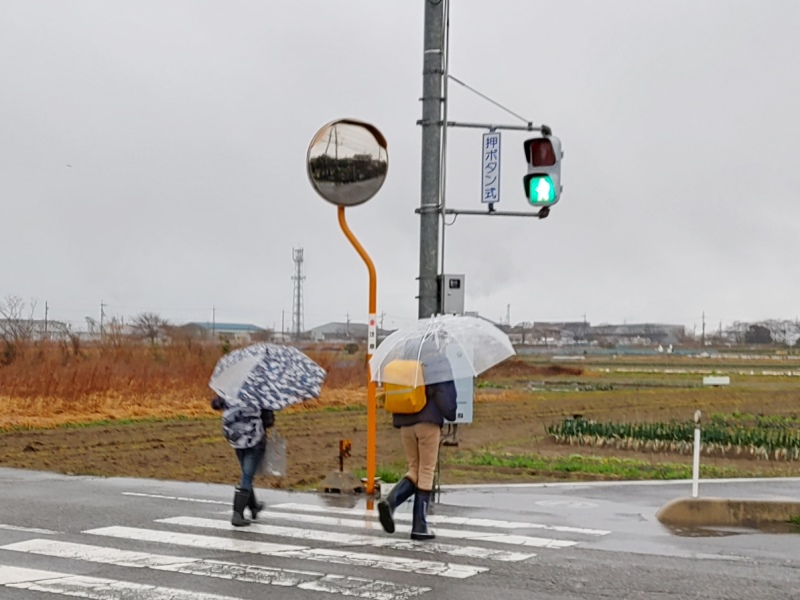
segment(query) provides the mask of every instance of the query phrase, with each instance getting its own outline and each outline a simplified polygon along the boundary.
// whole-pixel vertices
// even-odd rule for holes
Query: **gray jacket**
[[[222,411],[222,428],[224,437],[234,449],[243,449],[263,445],[265,441],[265,430],[274,425],[274,414],[272,410],[262,409],[253,405],[242,403],[230,403],[218,395],[210,403],[214,410]]]

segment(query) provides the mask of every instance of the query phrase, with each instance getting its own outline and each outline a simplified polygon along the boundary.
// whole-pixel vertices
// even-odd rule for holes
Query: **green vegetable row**
[[[547,426],[547,432],[559,443],[590,445],[609,445],[631,449],[662,450],[682,452],[691,452],[695,426],[693,422],[672,421],[667,423],[631,423],[599,422],[577,418],[564,420],[560,423]],[[759,458],[774,458],[780,460],[800,460],[800,430],[787,426],[779,427],[772,423],[767,427],[750,427],[737,423],[725,423],[715,420],[701,425],[703,452],[740,455],[744,453]]]

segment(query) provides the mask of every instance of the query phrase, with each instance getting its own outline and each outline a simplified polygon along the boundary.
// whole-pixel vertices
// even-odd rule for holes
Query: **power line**
[[[527,124],[532,122],[516,113],[472,87],[457,78],[451,74],[448,73],[448,78],[461,85],[470,91],[504,111]]]

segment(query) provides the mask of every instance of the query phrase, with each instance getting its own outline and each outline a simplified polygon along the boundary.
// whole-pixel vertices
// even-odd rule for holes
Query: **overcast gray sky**
[[[377,265],[379,310],[393,327],[416,318],[419,220],[420,138],[423,0],[206,1],[194,0],[1,0],[0,7],[0,193],[2,200],[0,295],[12,294],[50,304],[50,318],[81,322],[107,302],[107,315],[130,316],[149,309],[175,321],[210,320],[215,305],[217,321],[242,321],[280,328],[283,310],[291,323],[293,246],[305,248],[305,318],[307,327],[331,320],[366,320],[368,272],[337,226],[336,209],[317,196],[307,181],[304,161],[308,143],[321,125],[339,116],[365,119],[383,130],[389,144],[389,175],[383,190],[367,204],[348,210],[348,220]],[[451,73],[533,121],[550,125],[565,149],[562,198],[547,220],[462,217],[447,232],[446,271],[467,274],[467,308],[499,320],[510,303],[512,320],[654,321],[699,324],[703,310],[710,323],[798,316],[800,81],[800,1],[674,1],[454,0],[451,15]],[[448,205],[480,209],[480,131],[460,129],[449,131]],[[522,186],[524,133],[506,132],[503,137],[502,198],[499,210],[527,210]],[[514,118],[451,84],[450,118],[513,124]]]

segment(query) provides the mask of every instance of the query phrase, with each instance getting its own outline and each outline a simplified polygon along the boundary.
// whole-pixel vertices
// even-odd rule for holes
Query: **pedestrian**
[[[419,412],[411,414],[393,414],[393,427],[399,428],[408,464],[407,473],[393,488],[387,497],[378,504],[380,521],[385,531],[392,534],[395,530],[393,515],[395,509],[414,494],[411,540],[427,540],[436,537],[427,524],[427,512],[431,497],[442,429],[445,420],[452,421],[456,420],[457,402],[457,393],[451,366],[441,347],[445,340],[429,338],[424,341],[421,348],[411,349],[408,355],[419,356],[425,379],[438,382],[425,385],[426,404]]]
[[[230,445],[234,448],[241,470],[240,482],[235,491],[231,523],[235,526],[246,526],[251,523],[244,515],[244,509],[249,508],[253,521],[264,507],[263,503],[257,501],[253,486],[253,479],[264,457],[266,449],[266,430],[274,425],[274,412],[241,402],[229,402],[218,395],[213,398],[211,405],[214,410],[222,411],[222,424],[223,434]]]

